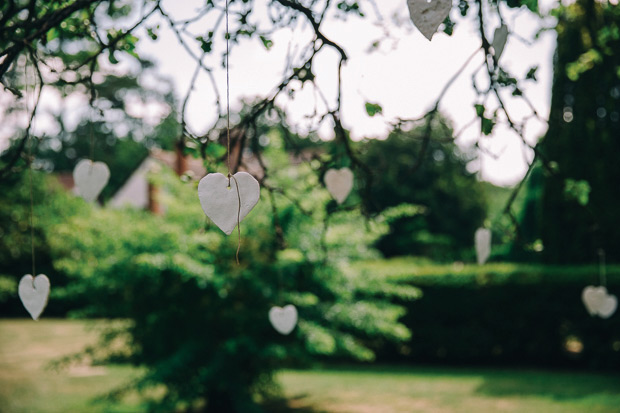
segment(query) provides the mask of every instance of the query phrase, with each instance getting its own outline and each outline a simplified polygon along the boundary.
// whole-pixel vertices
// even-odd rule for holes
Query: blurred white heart
[[[39,318],[47,304],[50,290],[50,282],[46,275],[40,274],[35,277],[29,274],[22,276],[18,286],[18,294],[24,306],[34,320]]]
[[[617,296],[608,293],[606,287],[602,286],[597,287],[595,286],[586,286],[582,293],[582,300],[588,312],[591,316],[598,316],[606,319],[612,316],[615,312],[617,308]]]
[[[617,297],[614,295],[608,294],[606,298],[601,303],[598,310],[599,317],[606,319],[612,316],[615,312],[617,308]]]
[[[439,26],[448,16],[452,6],[452,0],[407,0],[411,19],[414,24],[427,39],[430,40],[437,30]]]
[[[288,335],[295,327],[297,323],[298,318],[298,314],[295,306],[289,304],[282,308],[275,306],[270,309],[269,314],[269,318],[270,322],[275,330],[284,335]]]
[[[218,173],[211,173],[202,178],[198,186],[198,196],[204,213],[226,234],[230,235],[239,222],[243,220],[259,201],[260,195],[260,186],[257,180],[253,176],[246,172],[236,172],[229,181],[228,176]]]
[[[107,165],[102,162],[93,162],[87,159],[84,159],[79,162],[74,169],[73,174],[74,182],[79,195],[88,202],[95,201],[108,182],[110,175],[110,171]]]
[[[495,30],[493,40],[491,45],[492,45],[494,52],[494,56],[496,61],[500,61],[499,60],[502,54],[507,41],[508,35],[508,29],[506,25],[503,24]]]
[[[327,189],[335,200],[340,204],[341,204],[345,201],[353,187],[354,177],[353,173],[350,169],[345,167],[339,170],[334,169],[330,169],[325,173],[324,179]]]
[[[478,264],[484,264],[488,259],[490,255],[491,249],[491,230],[484,228],[478,228],[475,233],[475,246]]]

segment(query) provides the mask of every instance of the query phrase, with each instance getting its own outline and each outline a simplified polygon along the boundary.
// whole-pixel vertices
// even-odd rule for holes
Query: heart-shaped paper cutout
[[[275,306],[270,309],[269,314],[269,318],[270,322],[276,331],[284,335],[288,335],[291,331],[292,332],[296,325],[297,324],[298,316],[297,310],[295,306],[289,304],[282,308]]]
[[[325,173],[324,179],[327,189],[335,200],[340,204],[341,204],[345,201],[353,187],[354,177],[353,173],[350,169],[345,167],[339,170],[334,169],[330,169]]]
[[[80,196],[88,202],[95,201],[108,182],[110,175],[110,171],[107,165],[102,162],[93,162],[87,159],[84,159],[79,162],[74,169],[73,174],[75,185]]]
[[[452,0],[407,0],[411,19],[414,24],[426,38],[430,41],[440,25],[447,17],[452,7]]]
[[[18,294],[24,306],[34,320],[39,318],[47,304],[50,290],[50,282],[46,275],[40,274],[35,277],[29,274],[23,276],[20,281],[18,287]]]
[[[598,310],[599,317],[606,319],[612,316],[615,312],[617,308],[617,304],[618,304],[616,295],[608,294],[605,298],[601,303]]]
[[[229,180],[225,175],[218,173],[211,173],[202,178],[198,186],[198,195],[203,211],[225,234],[230,235],[238,223],[242,221],[257,203],[260,197],[260,187],[258,182],[253,176],[246,172],[238,172]]]
[[[485,263],[488,259],[490,255],[491,249],[491,230],[484,228],[478,228],[475,233],[475,247],[477,258],[477,262],[481,265]]]
[[[508,30],[507,26],[503,24],[495,30],[493,40],[491,44],[494,50],[495,61],[499,61],[502,54],[507,41],[508,35]]]
[[[604,319],[611,317],[615,312],[617,308],[617,297],[608,293],[606,287],[602,286],[586,286],[582,293],[582,300],[588,312],[592,317],[597,315]]]
[[[591,316],[598,315],[598,309],[602,301],[607,295],[607,291],[605,287],[586,286],[582,292],[582,301],[588,312]]]

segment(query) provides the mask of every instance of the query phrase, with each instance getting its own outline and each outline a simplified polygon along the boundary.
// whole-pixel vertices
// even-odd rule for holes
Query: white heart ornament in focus
[[[202,178],[198,186],[198,195],[203,211],[225,234],[230,235],[239,222],[243,220],[258,202],[260,197],[260,187],[258,182],[253,176],[246,172],[237,172],[230,180],[230,188],[229,185],[229,180],[225,175],[218,173],[211,173]]]
[[[596,286],[586,286],[582,293],[582,300],[586,309],[591,316],[595,316],[597,315],[604,319],[611,317],[615,312],[617,308],[617,299],[615,295],[609,294],[604,286],[594,287]]]
[[[485,263],[488,259],[490,255],[491,247],[491,230],[484,228],[479,228],[475,233],[475,247],[477,258],[477,262],[481,265]]]
[[[330,169],[325,173],[324,179],[327,189],[335,200],[340,204],[341,204],[345,201],[353,187],[354,177],[353,173],[350,169],[345,167],[339,170],[334,169]]]
[[[84,159],[79,162],[74,169],[73,174],[74,182],[80,196],[88,202],[95,201],[108,182],[110,175],[110,171],[107,165],[102,162],[93,162],[87,159]]]
[[[496,61],[500,61],[499,60],[502,54],[507,41],[508,35],[508,30],[507,26],[503,24],[495,30],[493,40],[491,44],[494,50],[494,56]]]
[[[47,304],[50,290],[50,282],[46,275],[40,274],[35,277],[29,274],[23,276],[20,281],[18,287],[18,294],[24,306],[34,320],[39,318]]]
[[[295,327],[297,323],[298,317],[297,310],[295,306],[289,304],[282,308],[276,306],[271,308],[269,312],[269,318],[270,322],[275,330],[284,335],[288,335]]]
[[[447,17],[452,7],[452,0],[407,0],[408,4],[411,20],[421,33],[430,41],[440,25]]]

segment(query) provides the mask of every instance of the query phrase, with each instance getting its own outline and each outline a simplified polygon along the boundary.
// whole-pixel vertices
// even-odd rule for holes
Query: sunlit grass
[[[42,319],[37,322],[30,320],[0,320],[0,412],[14,413],[59,412],[126,412],[141,411],[139,402],[135,397],[117,406],[112,406],[106,403],[93,403],[94,399],[116,388],[137,375],[139,371],[125,366],[72,366],[65,369],[55,370],[50,367],[50,362],[59,358],[77,353],[88,344],[93,343],[96,336],[93,330],[97,322]]]
[[[525,282],[537,282],[545,279],[561,283],[574,280],[590,281],[591,274],[596,274],[599,270],[596,265],[581,265],[561,266],[498,262],[491,262],[481,266],[474,263],[452,262],[454,263],[439,264],[425,257],[415,257],[411,256],[387,259],[360,261],[356,263],[356,267],[388,278],[415,282],[424,278],[440,280],[435,277],[452,278],[450,283],[454,283],[454,279],[480,278],[482,276],[492,276],[493,281],[501,283],[510,277],[521,279]],[[616,277],[620,275],[620,265],[608,265],[606,268],[608,276]]]
[[[290,398],[293,406],[317,406],[319,411],[334,412],[555,412],[620,412],[620,376],[568,372],[567,373],[508,369],[504,370],[465,368],[423,368],[374,366],[366,368],[330,369],[318,371],[289,371],[281,373],[279,377],[285,384],[286,396]]]
[[[285,371],[278,375],[291,407],[306,412],[498,412],[620,412],[620,376],[575,372],[557,372],[509,369],[439,368],[369,366],[365,367],[338,367],[309,371]],[[106,403],[93,403],[93,399],[127,382],[139,374],[139,370],[123,366],[88,367],[80,366],[58,371],[46,368],[52,360],[77,352],[96,337],[91,328],[99,322],[42,319],[38,322],[27,320],[0,320],[0,412],[12,413],[89,412],[140,412],[145,409],[135,394],[117,406]]]

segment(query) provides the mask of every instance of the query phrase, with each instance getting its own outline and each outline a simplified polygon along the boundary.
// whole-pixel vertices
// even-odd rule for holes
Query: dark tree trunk
[[[620,78],[617,71],[620,66],[620,40],[609,41],[606,47],[601,47],[599,40],[602,28],[617,28],[620,24],[620,13],[612,7],[600,5],[593,0],[578,0],[568,13],[561,14],[557,29],[558,35],[549,129],[542,144],[542,150],[547,161],[543,183],[541,235],[543,240],[545,261],[552,263],[595,263],[599,249],[604,249],[613,261],[620,261],[620,214],[617,209],[620,203]],[[591,189],[588,204],[584,207],[565,193],[566,179],[587,181]],[[575,78],[573,62],[586,62],[588,56],[600,56],[601,60],[593,63],[590,69]]]
[[[217,391],[212,391],[207,394],[207,403],[206,412],[211,413],[236,413],[234,400],[231,394],[227,392]]]
[[[206,396],[207,402],[205,412],[210,413],[262,413],[263,411],[260,406],[253,401],[251,396],[238,392],[232,392],[221,390],[213,390],[208,392]]]

